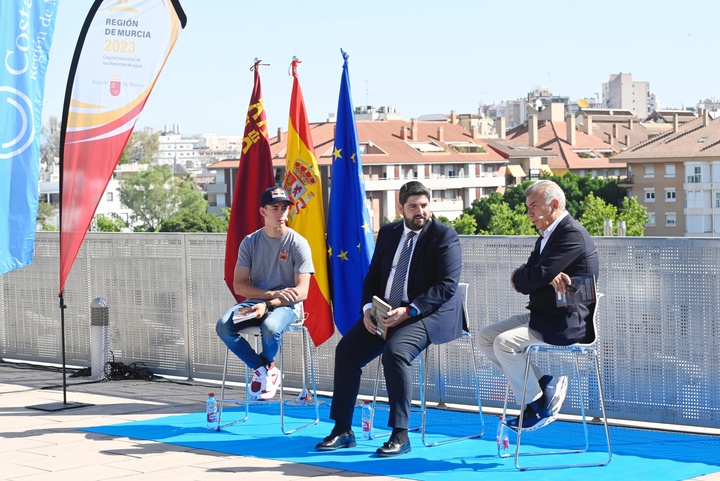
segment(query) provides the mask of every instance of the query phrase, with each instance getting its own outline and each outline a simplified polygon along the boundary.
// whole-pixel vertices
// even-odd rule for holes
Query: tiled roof
[[[409,164],[428,163],[456,163],[489,162],[506,163],[505,158],[488,146],[487,139],[473,139],[472,134],[460,125],[442,121],[416,121],[417,139],[411,140],[411,122],[400,120],[389,120],[385,121],[357,121],[359,144],[372,144],[368,148],[368,152],[362,155],[363,165]],[[335,123],[310,123],[310,133],[319,165],[331,165],[334,142]],[[270,138],[273,165],[280,166],[285,164],[287,132],[283,132],[280,142],[277,136]],[[473,144],[483,148],[485,153],[460,153],[450,146],[454,143]],[[422,144],[431,144],[442,150],[438,152],[420,152],[410,145],[416,142]],[[209,169],[216,169],[237,167],[238,159],[221,161],[211,165]],[[407,128],[407,140],[402,139],[402,128]],[[440,126],[443,130],[443,141],[438,140]]]
[[[567,140],[567,123],[563,121],[538,121],[538,143],[536,147],[556,153],[557,157],[548,158],[548,165],[554,171],[617,168],[623,166],[617,163],[612,163],[602,154],[609,150],[618,151],[595,135],[588,135],[580,131],[575,132],[575,145],[571,146]],[[530,144],[527,125],[521,125],[507,132],[508,139],[521,144]],[[588,153],[598,157],[583,158],[578,154]]]
[[[487,144],[505,158],[515,159],[516,158],[541,157],[557,157],[556,153],[542,149],[537,148],[509,140],[495,139],[487,139]]]
[[[357,121],[359,143],[371,145],[368,152],[362,155],[363,164],[410,164],[431,162],[436,163],[451,163],[481,161],[486,162],[504,162],[503,158],[487,146],[486,139],[472,139],[472,134],[459,125],[441,121],[429,122],[416,121],[417,139],[410,139],[410,131],[411,123],[401,120],[390,120],[386,121]],[[318,162],[322,165],[331,165],[335,123],[323,123],[321,124],[311,124],[311,134]],[[283,141],[278,142],[277,137],[270,139],[273,159],[284,158],[287,133],[283,133]],[[460,153],[453,149],[449,144],[459,142],[478,145],[484,149],[486,153]],[[410,145],[415,142],[433,144],[444,151],[421,153]],[[402,140],[402,128],[407,128],[408,140]],[[438,139],[438,127],[443,128],[443,142]]]
[[[717,158],[720,154],[720,119],[714,121],[707,115],[680,125],[675,133],[671,130],[647,141],[631,148],[615,157],[617,161],[636,159],[682,158],[686,160],[694,158]]]

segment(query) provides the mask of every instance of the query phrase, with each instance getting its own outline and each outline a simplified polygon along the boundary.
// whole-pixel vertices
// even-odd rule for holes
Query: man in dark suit
[[[462,336],[462,307],[458,285],[461,269],[461,249],[458,236],[455,231],[432,218],[430,207],[431,192],[420,182],[412,181],[402,186],[399,192],[399,209],[404,219],[381,227],[362,292],[363,316],[342,338],[336,348],[333,397],[330,416],[336,423],[329,436],[315,447],[321,452],[356,446],[356,441],[351,425],[362,373],[362,368],[381,354],[390,406],[388,425],[393,428],[390,438],[376,453],[383,457],[400,455],[411,451],[408,435],[412,390],[412,361],[432,343],[440,344]],[[371,319],[372,296],[384,298],[391,306],[386,319]],[[388,328],[387,341],[378,335],[377,322]]]
[[[478,347],[506,376],[517,399],[521,399],[525,375],[526,357],[521,352],[529,343],[542,342],[558,345],[566,345],[584,341],[593,335],[588,329],[588,322],[592,317],[594,305],[573,305],[559,308],[556,304],[556,297],[567,292],[573,276],[594,275],[597,279],[599,267],[597,249],[586,229],[571,217],[565,209],[565,195],[558,185],[548,180],[538,180],[525,190],[527,213],[534,225],[541,233],[527,262],[514,270],[511,276],[511,284],[516,291],[529,296],[528,313],[520,314],[483,328],[477,337]],[[531,365],[525,396],[527,402],[523,415],[523,430],[533,430],[545,426],[556,419],[567,391],[567,377],[553,377],[542,373],[537,366]],[[507,425],[516,430],[520,428],[518,418],[507,421]]]

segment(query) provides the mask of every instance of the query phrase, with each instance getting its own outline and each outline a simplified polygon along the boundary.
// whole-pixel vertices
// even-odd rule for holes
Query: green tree
[[[187,211],[191,213],[202,214],[207,210],[207,204],[202,195],[188,179],[178,180],[173,175],[171,165],[156,165],[150,167],[145,171],[121,181],[118,189],[121,202],[133,211],[132,220],[140,225],[134,230],[157,231],[162,221],[171,217],[181,211]]]
[[[452,222],[448,217],[444,216],[438,216],[437,219],[437,221],[447,226],[452,227]]]
[[[508,204],[511,210],[515,209],[517,205],[525,205],[525,197],[524,192],[527,187],[533,182],[531,181],[525,181],[523,183],[506,188],[505,192],[502,196],[504,202]]]
[[[613,223],[613,229],[616,230],[617,209],[600,198],[591,193],[587,197],[582,204],[583,215],[578,220],[587,230],[591,236],[600,236],[604,235],[604,224],[605,220],[611,220]]]
[[[503,195],[497,192],[493,192],[489,196],[474,200],[471,205],[471,206],[465,209],[464,213],[470,215],[475,219],[477,228],[476,232],[481,232],[487,229],[492,215],[492,206],[504,203]]]
[[[200,189],[198,187],[191,175],[187,175],[177,183],[181,202],[179,207],[179,211],[201,215],[207,212],[208,203]]]
[[[197,232],[218,233],[227,232],[228,228],[228,222],[217,216],[212,214],[204,213],[199,214],[194,212],[183,211],[162,222],[159,232]]]
[[[159,149],[159,133],[150,133],[138,131],[133,131],[120,159],[119,164],[127,164],[132,163],[149,164],[157,154]]]
[[[95,216],[97,231],[102,232],[122,232],[126,225],[124,221],[116,214],[112,214],[108,216],[103,214],[99,214]]]
[[[622,209],[617,218],[618,221],[625,221],[626,225],[626,236],[644,236],[644,229],[649,219],[646,208],[639,203],[635,197],[627,198],[627,197],[622,200]]]
[[[55,207],[51,204],[41,201],[38,203],[37,224],[41,225],[41,230],[56,230],[54,229],[45,228],[48,227],[46,223],[48,218],[52,217],[55,213]],[[48,226],[53,227],[55,226]]]
[[[527,216],[524,204],[516,206],[513,211],[506,202],[489,206],[492,213],[487,230],[481,230],[480,233],[484,235],[536,235],[537,231],[530,220]]]
[[[477,231],[477,224],[475,218],[471,215],[465,213],[460,217],[453,222],[453,227],[459,235],[474,235]]]

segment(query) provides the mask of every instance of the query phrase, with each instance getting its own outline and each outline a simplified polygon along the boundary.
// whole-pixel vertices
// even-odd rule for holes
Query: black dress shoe
[[[381,447],[376,450],[376,454],[380,457],[389,457],[402,455],[407,453],[411,451],[411,447],[410,442],[404,443],[398,441],[394,439],[390,439],[390,440],[384,443],[382,447]]]
[[[352,430],[350,430],[338,435],[329,435],[321,442],[316,445],[316,451],[331,451],[343,448],[349,448],[357,446],[355,436]]]

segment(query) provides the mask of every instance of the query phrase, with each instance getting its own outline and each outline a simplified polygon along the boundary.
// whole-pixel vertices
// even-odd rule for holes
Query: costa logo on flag
[[[117,97],[121,92],[121,77],[119,76],[113,76],[110,82],[110,91],[111,95]]]
[[[289,256],[289,254],[287,250],[284,249],[280,251],[279,260],[283,261],[287,261]]]

